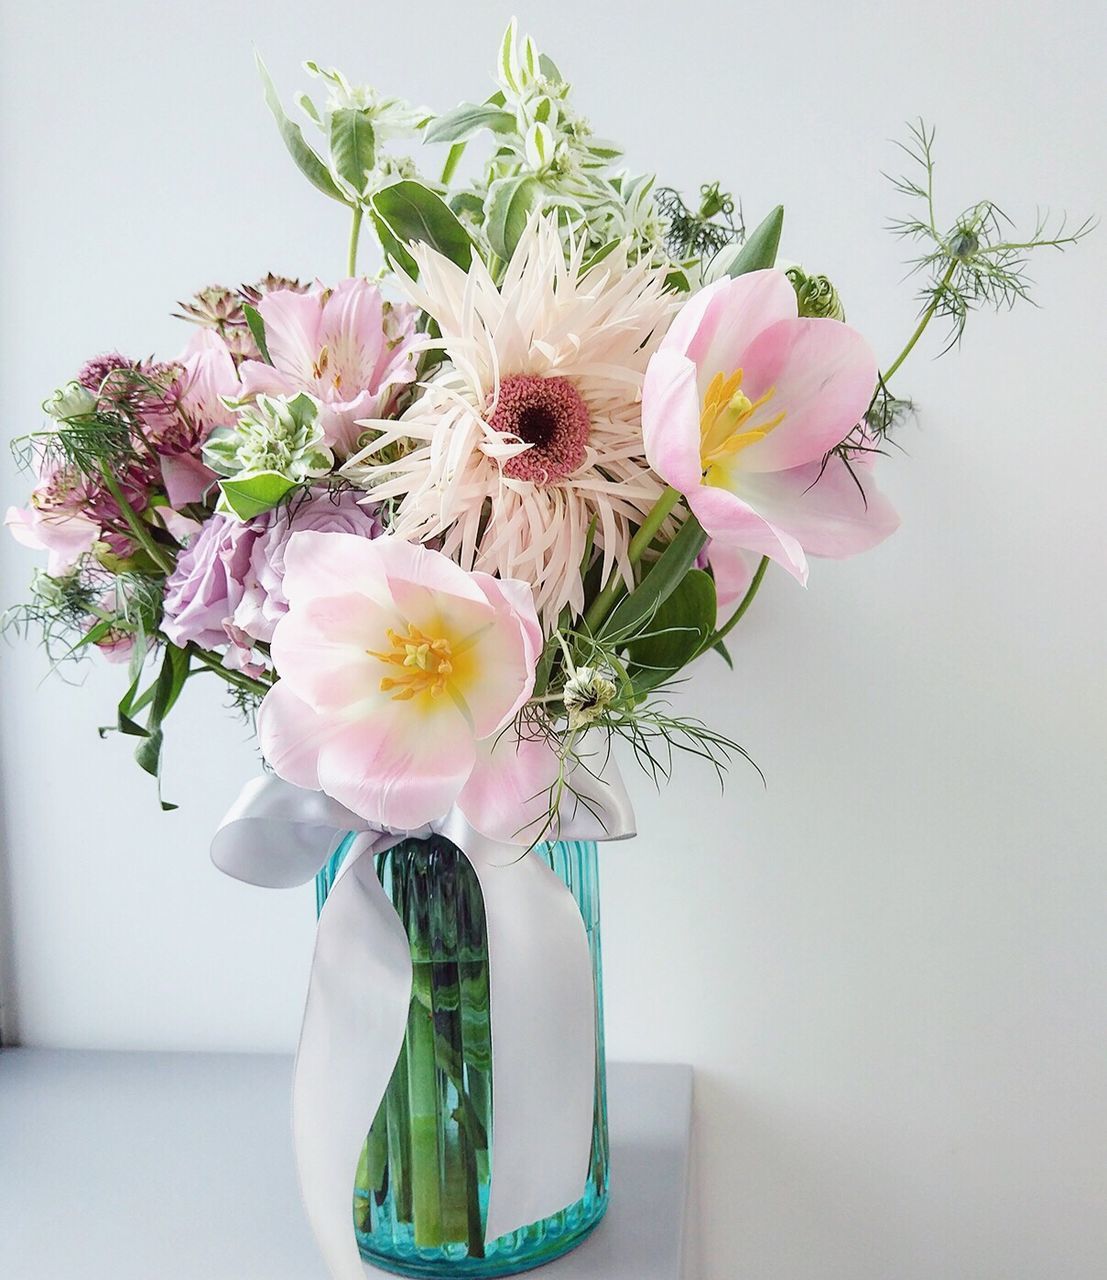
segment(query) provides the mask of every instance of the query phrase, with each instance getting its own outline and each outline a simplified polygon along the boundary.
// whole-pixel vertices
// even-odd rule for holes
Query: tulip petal
[[[743,496],[767,520],[796,539],[808,554],[841,559],[868,550],[888,537],[899,526],[899,517],[891,504],[877,488],[867,467],[851,470],[840,458],[832,455],[824,467],[821,461],[779,472],[747,475],[743,481]]]
[[[806,318],[775,323],[758,335],[745,352],[743,390],[752,401],[771,391],[771,398],[748,424],[751,428],[783,411],[784,417],[763,439],[743,450],[734,461],[743,471],[769,472],[783,470],[822,458],[851,432],[864,416],[877,383],[877,361],[870,347],[860,333],[835,320]]]
[[[384,558],[375,550],[388,539],[371,540],[341,533],[306,530],[293,533],[287,542],[282,590],[291,605],[317,598],[343,596],[354,591],[391,610],[392,600],[386,579]]]
[[[448,697],[439,697],[431,715],[412,715],[410,704],[389,700],[370,718],[349,723],[323,745],[319,759],[319,782],[324,791],[372,823],[410,831],[445,815],[474,767],[475,747],[470,729]]]
[[[747,550],[766,556],[780,564],[802,584],[806,584],[808,573],[807,561],[801,545],[791,534],[776,526],[743,500],[728,490],[716,487],[702,486],[688,496],[689,505],[709,535],[724,547]]]
[[[743,365],[745,351],[761,330],[778,321],[795,318],[797,314],[795,291],[783,272],[769,269],[747,273],[736,278],[719,280],[699,292],[683,307],[663,340],[662,350],[676,350],[688,356],[700,368],[700,400],[715,373],[729,375]]]
[[[661,350],[651,358],[644,380],[642,404],[642,423],[645,452],[649,464],[665,482],[687,495],[702,484],[700,440],[701,403],[695,364],[686,356],[674,350]]]
[[[759,559],[755,554],[723,541],[713,540],[708,549],[708,557],[715,583],[717,604],[720,612],[727,612],[739,602],[751,585]]]
[[[508,843],[534,840],[545,834],[544,827],[548,817],[551,792],[559,777],[559,762],[546,737],[520,737],[512,728],[478,746],[476,763],[458,798],[458,807],[474,827],[489,838]]]
[[[368,596],[348,592],[340,596],[310,599],[285,615],[275,627],[271,649],[275,665],[297,696],[318,712],[359,709],[364,713],[383,696],[379,683],[387,668],[374,654],[391,650],[388,627],[399,629],[403,624],[395,611],[385,611]]]
[[[259,745],[266,760],[279,776],[296,785],[315,790],[319,789],[318,756],[323,743],[335,733],[338,726],[315,712],[310,706],[296,697],[287,681],[282,679],[265,696],[258,711],[257,726]]]

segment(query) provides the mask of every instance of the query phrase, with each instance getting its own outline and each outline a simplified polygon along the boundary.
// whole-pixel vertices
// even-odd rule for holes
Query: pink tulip
[[[838,320],[798,318],[794,289],[782,271],[760,271],[710,284],[683,307],[646,371],[642,404],[646,456],[660,477],[686,496],[690,508],[720,549],[749,551],[778,561],[803,583],[808,571],[806,553],[843,558],[874,546],[898,527],[896,513],[870,482],[867,470],[828,455],[862,420],[876,385],[877,365],[864,338]]]
[[[360,420],[383,417],[399,388],[415,379],[415,308],[386,305],[377,286],[365,279],[351,278],[330,289],[317,284],[310,291],[276,290],[263,295],[257,307],[264,324],[271,365],[258,361],[245,361],[240,368],[246,395],[259,393],[293,395],[304,390],[322,403],[322,419],[327,443],[342,455],[352,452],[361,433]]]
[[[347,533],[307,531],[291,535],[285,553],[283,589],[290,608],[273,631],[272,656],[282,678],[263,701],[257,724],[262,751],[276,772],[291,783],[325,792],[374,824],[410,831],[444,815],[455,802],[475,828],[497,839],[514,840],[519,823],[518,812],[496,802],[496,778],[533,764],[532,753],[499,749],[498,734],[517,743],[511,723],[532,692],[542,638],[529,585],[465,571],[441,553],[388,536],[373,540]]]

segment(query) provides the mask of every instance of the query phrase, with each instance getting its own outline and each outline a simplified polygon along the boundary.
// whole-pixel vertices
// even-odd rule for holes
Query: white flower
[[[441,549],[464,566],[532,583],[540,614],[550,622],[567,603],[577,613],[585,602],[580,570],[592,538],[604,580],[615,568],[632,581],[627,551],[631,530],[652,507],[664,487],[644,459],[639,401],[645,367],[667,328],[676,304],[664,290],[664,272],[643,261],[628,268],[625,251],[615,251],[586,273],[582,268],[583,246],[572,247],[567,262],[554,218],[533,219],[523,234],[499,289],[477,257],[467,273],[426,246],[413,246],[420,282],[407,284],[408,296],[438,322],[447,361],[400,420],[369,422],[379,434],[343,471],[377,499],[394,503],[393,532],[412,540],[442,539]]]
[[[564,686],[562,696],[568,719],[568,726],[570,733],[586,727],[601,717],[618,694],[615,683],[592,667],[582,666],[576,668]]]

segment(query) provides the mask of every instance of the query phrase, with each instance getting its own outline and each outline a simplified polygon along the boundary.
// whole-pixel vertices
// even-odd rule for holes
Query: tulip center
[[[530,375],[508,375],[500,380],[498,398],[488,424],[496,431],[518,439],[530,447],[502,463],[502,472],[506,476],[540,485],[556,483],[576,471],[585,460],[591,421],[586,404],[573,384],[565,378]]]
[[[388,628],[387,635],[391,648],[388,652],[367,651],[398,673],[382,676],[379,687],[382,692],[391,692],[394,700],[409,700],[427,691],[436,696],[443,692],[454,669],[451,644],[447,639],[430,637],[410,622],[405,635]]]
[[[705,479],[710,483],[714,468],[724,467],[745,449],[765,438],[785,417],[784,411],[755,422],[758,411],[775,396],[775,387],[771,387],[758,399],[751,401],[741,388],[745,371],[738,369],[728,377],[716,372],[708,387],[701,415],[701,461]]]

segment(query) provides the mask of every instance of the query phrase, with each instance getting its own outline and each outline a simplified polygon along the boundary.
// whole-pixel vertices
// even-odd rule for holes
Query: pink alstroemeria
[[[179,414],[189,434],[180,443],[187,446],[172,451],[160,450],[162,477],[171,503],[176,507],[200,501],[219,478],[200,458],[202,444],[216,427],[229,427],[235,424],[235,413],[225,405],[223,397],[234,399],[243,394],[238,373],[228,345],[214,330],[204,328],[194,334],[179,362],[182,370]]]
[[[649,365],[644,382],[642,409],[646,455],[663,480],[684,494],[693,513],[721,549],[742,549],[772,558],[805,583],[808,570],[806,554],[843,558],[874,546],[897,528],[898,518],[888,502],[867,479],[863,489],[857,466],[829,453],[855,429],[869,405],[877,378],[876,360],[862,336],[837,320],[798,317],[794,290],[784,273],[769,269],[710,284],[683,307]]]
[[[25,508],[9,507],[3,522],[17,542],[30,549],[49,551],[48,574],[52,577],[63,577],[83,555],[90,551],[101,536],[100,526],[96,521],[77,513],[69,514],[40,509],[33,504]]]
[[[498,749],[497,734],[517,740],[509,726],[532,692],[542,637],[529,585],[465,571],[441,553],[388,536],[373,540],[346,533],[307,531],[292,535],[285,551],[283,588],[290,610],[276,625],[271,652],[281,678],[261,705],[257,724],[262,751],[276,772],[291,783],[323,791],[374,824],[409,830],[439,818],[456,804],[477,830],[509,842],[517,836],[518,812],[488,799],[496,790],[495,771],[504,779],[519,760],[530,764],[530,753]]]
[[[377,286],[363,278],[350,278],[329,289],[318,283],[305,293],[286,289],[266,293],[256,305],[265,326],[266,342],[272,365],[250,359],[240,368],[246,395],[259,393],[293,395],[304,390],[323,404],[321,419],[328,443],[341,456],[353,452],[362,429],[356,425],[359,420],[385,417],[397,389],[415,379],[415,353],[420,345],[415,333],[416,310],[408,305],[386,305]]]

